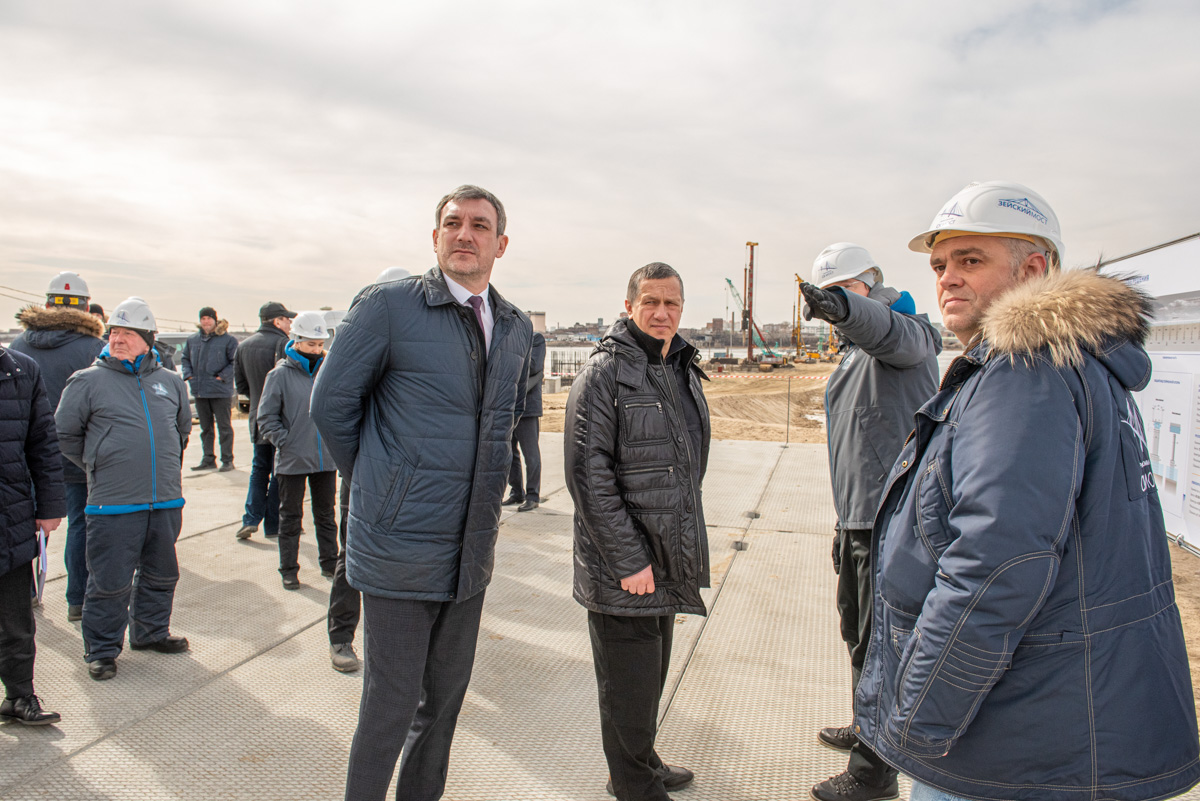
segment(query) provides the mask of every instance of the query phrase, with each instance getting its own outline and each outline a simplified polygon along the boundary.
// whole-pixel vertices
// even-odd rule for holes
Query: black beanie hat
[[[141,336],[151,350],[154,350],[155,338],[155,332],[149,331],[145,331],[137,329],[133,329]]]
[[[202,307],[199,312],[199,317],[202,318],[207,316],[217,321],[218,317],[216,310],[211,307]]]

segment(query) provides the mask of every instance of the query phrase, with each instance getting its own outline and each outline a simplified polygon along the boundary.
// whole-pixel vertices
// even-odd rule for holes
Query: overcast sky
[[[725,277],[741,288],[747,239],[759,242],[756,317],[767,322],[791,319],[797,271],[806,276],[823,246],[847,239],[870,249],[889,283],[914,292],[919,308],[938,318],[927,258],[905,249],[951,195],[969,181],[1011,179],[1030,185],[1049,201],[1062,223],[1068,265],[1119,255],[1200,231],[1200,55],[1200,5],[1191,0],[944,3],[674,2],[319,2],[297,0],[0,2],[0,286],[39,293],[59,269],[80,271],[106,309],[133,293],[144,296],[161,319],[191,320],[207,304],[235,324],[256,325],[259,304],[278,299],[294,309],[345,308],[357,290],[390,264],[420,273],[432,266],[433,206],[443,193],[464,182],[493,190],[508,207],[510,246],[493,273],[493,285],[520,308],[545,310],[550,325],[617,315],[630,271],[649,261],[668,261],[684,275],[686,326],[726,315]],[[0,296],[0,328],[22,303]]]

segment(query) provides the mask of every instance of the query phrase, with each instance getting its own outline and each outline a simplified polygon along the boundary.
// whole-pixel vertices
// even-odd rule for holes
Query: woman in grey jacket
[[[333,577],[338,554],[335,508],[337,483],[335,462],[309,414],[310,398],[316,374],[325,356],[324,345],[329,333],[320,312],[309,311],[298,314],[292,323],[291,340],[285,348],[285,355],[267,375],[257,412],[258,432],[276,448],[275,472],[278,478],[280,502],[278,543],[283,587],[290,590],[300,588],[298,555],[306,480],[310,491],[313,520],[318,542],[319,560],[322,576]]]

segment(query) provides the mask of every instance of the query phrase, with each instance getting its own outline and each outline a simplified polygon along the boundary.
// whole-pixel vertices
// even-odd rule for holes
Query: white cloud
[[[871,249],[892,282],[913,290],[922,308],[935,311],[924,259],[904,248],[948,196],[970,180],[1013,179],[1032,185],[1052,203],[1063,223],[1069,262],[1128,252],[1197,230],[1191,190],[1200,175],[1195,139],[1200,61],[1193,53],[1200,11],[1187,2],[1025,2],[990,4],[611,3],[585,9],[547,2],[430,4],[278,2],[8,4],[0,17],[0,114],[7,121],[0,156],[0,283],[36,290],[62,265],[77,265],[105,305],[142,293],[162,317],[188,319],[209,303],[235,322],[251,322],[262,301],[277,298],[294,307],[340,306],[388,263],[419,271],[433,264],[429,235],[436,198],[458,183],[475,182],[495,191],[509,207],[512,245],[495,272],[495,285],[519,306],[546,310],[551,323],[615,316],[629,271],[653,259],[673,263],[689,283],[685,324],[724,314],[724,277],[740,285],[746,239],[760,241],[759,317],[771,321],[791,316],[794,271],[806,275],[815,254],[832,241],[855,240]],[[17,302],[0,299],[0,317],[15,310]]]

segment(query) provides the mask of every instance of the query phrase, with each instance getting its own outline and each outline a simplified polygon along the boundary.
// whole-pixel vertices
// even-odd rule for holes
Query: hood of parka
[[[987,311],[981,325],[982,338],[988,345],[988,358],[1003,357],[1013,358],[1045,349],[1056,367],[1081,364],[1085,350],[1097,357],[1128,387],[1138,390],[1149,377],[1148,359],[1141,348],[1149,331],[1149,320],[1153,315],[1153,301],[1150,296],[1129,284],[1125,278],[1102,275],[1091,268],[1054,273],[1022,283],[1005,293]],[[1120,348],[1125,342],[1138,347],[1131,349]]]
[[[104,324],[100,319],[87,312],[67,307],[50,307],[31,305],[19,311],[15,318],[25,327],[29,334],[26,338],[35,347],[55,346],[42,344],[36,334],[44,332],[64,332],[96,337],[101,337],[104,331]]]
[[[228,332],[229,326],[228,320],[220,319],[217,322],[213,330],[210,334],[205,334],[202,328],[197,324],[196,326],[202,337],[213,337],[222,335]]]

